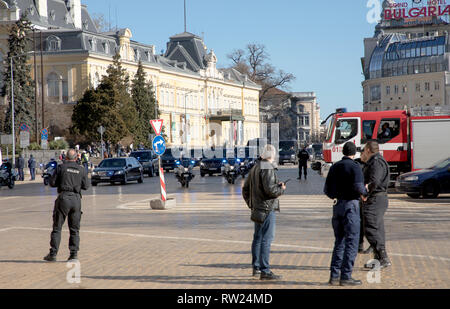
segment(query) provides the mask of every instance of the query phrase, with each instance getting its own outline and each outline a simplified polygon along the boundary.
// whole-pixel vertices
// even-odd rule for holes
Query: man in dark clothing
[[[380,261],[381,268],[389,267],[391,263],[387,255],[385,243],[384,215],[388,208],[388,201],[387,190],[389,185],[390,177],[389,165],[379,152],[379,144],[375,141],[369,141],[366,145],[362,154],[361,158],[366,164],[364,171],[364,179],[368,189],[368,197],[364,204],[364,215],[365,235],[374,253],[374,258]],[[370,269],[374,265],[364,265]]]
[[[30,171],[31,179],[33,181],[35,180],[35,176],[36,162],[33,156],[34,155],[30,155],[30,159],[28,161],[28,167]]]
[[[361,198],[359,202],[360,208],[360,216],[361,222],[360,227],[360,231],[359,246],[358,253],[364,254],[368,254],[373,252],[371,247],[370,247],[366,250],[364,250],[364,236],[365,234],[363,214],[364,212],[363,205],[363,201]],[[360,159],[355,159],[355,163],[356,161],[360,166],[364,174],[365,163],[359,158]]]
[[[358,251],[360,224],[359,198],[367,194],[364,184],[364,180],[363,173],[359,165],[353,160],[356,153],[356,146],[351,141],[344,145],[343,150],[344,158],[340,161],[331,167],[327,177],[324,192],[329,198],[338,200],[334,204],[332,224],[335,236],[335,242],[330,270],[331,272],[329,284],[345,286],[361,285],[362,281],[351,278],[354,264]]]
[[[80,222],[82,213],[81,208],[81,190],[87,190],[89,186],[87,174],[84,168],[76,163],[77,155],[76,150],[70,149],[67,154],[65,163],[57,167],[57,171],[53,174],[50,180],[50,186],[58,188],[58,197],[55,203],[53,215],[53,230],[51,234],[51,239],[50,244],[51,248],[49,254],[43,259],[52,262],[56,261],[56,257],[58,252],[61,238],[61,230],[67,216],[70,232],[69,245],[70,255],[69,260],[76,260],[79,249],[79,236]]]
[[[276,157],[276,153],[275,148],[271,145],[266,145],[264,152],[251,171],[245,182],[242,192],[245,202],[252,211],[252,219],[255,223],[254,235],[252,245],[252,256],[253,276],[260,275],[260,280],[274,280],[282,278],[276,275],[270,270],[269,261],[271,243],[274,239],[276,222],[275,211],[280,211],[278,197],[284,193],[286,186],[278,180],[273,163]],[[260,216],[261,222],[254,218],[254,215]]]
[[[298,154],[297,156],[299,161],[299,177],[296,179],[301,180],[302,176],[302,168],[304,172],[305,181],[307,178],[307,163],[310,157],[308,152],[307,151],[305,146]]]
[[[24,181],[24,175],[25,161],[22,155],[23,154],[21,154],[18,159],[17,164],[18,171],[19,177],[19,181]]]

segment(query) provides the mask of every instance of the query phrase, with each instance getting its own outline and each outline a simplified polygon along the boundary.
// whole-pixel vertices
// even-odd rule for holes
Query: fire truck
[[[345,109],[339,109],[327,118],[327,135],[323,147],[323,162],[316,164],[315,169],[320,170],[322,175],[326,176],[331,165],[342,159],[342,149],[345,143],[351,141],[358,147],[357,159],[368,140],[377,140],[380,146],[380,152],[390,165],[392,185],[396,178],[401,174],[426,168],[439,161],[450,157],[450,115],[432,116],[412,116],[409,111],[399,110],[393,111],[361,112],[347,113]]]

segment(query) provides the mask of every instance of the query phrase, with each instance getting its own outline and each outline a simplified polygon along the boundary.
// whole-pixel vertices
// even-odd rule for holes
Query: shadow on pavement
[[[312,252],[288,251],[278,251],[277,250],[269,252],[272,254],[329,254],[333,253],[330,251]],[[199,254],[236,254],[251,255],[251,252],[249,251],[235,251],[233,252],[199,252]]]
[[[284,265],[271,265],[270,268],[274,270],[276,269],[281,270],[308,270],[325,271],[329,271],[329,266],[325,267],[326,266],[304,266]],[[189,264],[191,265],[185,264],[181,264],[180,266],[200,267],[217,268],[241,269],[251,270],[251,265],[249,264],[213,264],[199,265]]]
[[[328,286],[328,283],[318,282],[309,282],[285,281],[281,280],[277,281],[261,281],[256,278],[245,279],[241,277],[233,278],[229,276],[82,276],[82,278],[97,280],[134,280],[138,282],[152,282],[170,284],[204,285],[218,284],[221,285],[227,284],[234,285],[256,285],[263,284],[278,285],[282,286],[291,285],[318,286]]]
[[[26,264],[47,264],[50,263],[45,261],[29,260],[0,260],[0,263],[9,263]]]

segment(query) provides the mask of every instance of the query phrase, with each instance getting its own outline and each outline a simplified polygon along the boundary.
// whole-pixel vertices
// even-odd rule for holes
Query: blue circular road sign
[[[154,151],[156,155],[160,156],[164,154],[166,150],[166,142],[162,136],[156,136],[153,140],[152,144],[153,148]]]

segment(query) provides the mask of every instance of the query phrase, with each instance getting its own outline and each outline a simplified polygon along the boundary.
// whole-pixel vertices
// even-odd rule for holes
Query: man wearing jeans
[[[356,146],[351,141],[344,145],[343,150],[344,158],[340,161],[331,167],[327,177],[324,192],[330,198],[335,200],[332,222],[335,238],[335,242],[330,269],[331,270],[329,285],[353,286],[362,284],[361,280],[356,280],[352,278],[352,273],[354,264],[358,251],[360,231],[360,219],[359,198],[368,194],[364,184],[364,178],[363,173],[358,163],[353,160],[356,154]]]
[[[260,159],[252,169],[249,176],[246,180],[243,189],[243,196],[248,206],[252,210],[252,220],[255,222],[254,235],[252,246],[252,256],[253,276],[260,275],[260,280],[274,280],[282,278],[274,274],[270,269],[269,260],[271,243],[274,239],[275,233],[276,220],[275,211],[280,211],[278,197],[284,193],[286,186],[278,180],[273,163],[276,158],[276,149],[271,145],[267,145]],[[258,218],[253,217],[254,212]]]

